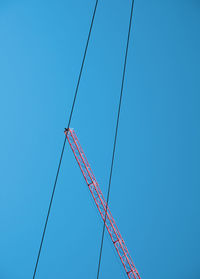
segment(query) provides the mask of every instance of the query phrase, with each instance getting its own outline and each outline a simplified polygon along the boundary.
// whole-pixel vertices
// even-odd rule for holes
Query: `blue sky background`
[[[133,28],[131,36],[118,139],[111,191],[110,208],[137,267],[143,279],[173,279],[200,278],[200,240],[200,207],[199,203],[200,187],[199,169],[200,165],[200,129],[199,125],[200,113],[199,107],[200,103],[200,2],[196,0],[187,0],[151,1],[135,1]],[[64,128],[67,123],[90,22],[95,1],[15,0],[0,0],[0,124],[1,128],[0,147],[1,160],[0,189],[0,279],[23,279],[32,278],[34,267],[64,137]],[[75,129],[104,194],[107,188],[121,78],[131,1],[108,0],[99,2],[96,18],[71,126]],[[95,278],[96,274],[102,228],[102,223],[83,178],[71,151],[67,144],[36,279],[69,278]],[[127,278],[107,235],[105,239],[100,278]]]

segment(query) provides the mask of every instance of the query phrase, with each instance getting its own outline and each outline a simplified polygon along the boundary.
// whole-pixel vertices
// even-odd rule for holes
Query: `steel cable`
[[[110,194],[111,182],[113,169],[115,154],[116,145],[117,139],[119,122],[121,107],[123,92],[126,69],[127,59],[129,45],[131,28],[132,24],[133,10],[134,4],[134,0],[132,0],[131,10],[130,17],[128,32],[127,42],[126,47],[124,63],[122,78],[121,89],[119,102],[118,109],[116,126],[115,133],[113,148],[112,157],[111,163],[109,180],[107,196],[107,203],[105,213],[105,218],[104,222],[103,227],[101,242],[99,258],[98,264],[97,275],[97,279],[99,278],[100,269],[101,263],[102,254],[104,238],[105,230],[105,226],[107,218],[107,212]]]
[[[56,188],[58,178],[62,161],[65,147],[66,143],[66,135],[63,144],[59,162],[57,171],[56,175],[52,192],[50,201],[46,218],[42,236],[39,249],[38,252],[37,259],[35,265],[33,276],[33,279],[35,279],[36,274],[40,257],[41,252],[47,227],[48,222],[51,209],[54,196]],[[87,52],[90,39],[94,21],[96,13],[98,2],[98,0],[96,0],[96,1],[91,22],[89,31],[86,44],[82,61],[80,70],[76,87],[74,97],[70,114],[68,123],[67,128],[69,128],[71,121],[77,96],[78,91],[81,78],[84,65]]]

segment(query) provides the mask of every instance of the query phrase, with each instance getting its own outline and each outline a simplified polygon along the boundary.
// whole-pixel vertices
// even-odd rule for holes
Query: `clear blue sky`
[[[200,278],[200,217],[200,178],[199,174],[200,160],[200,108],[200,4],[198,0],[140,1],[135,1],[133,28],[131,36],[118,139],[111,191],[110,208],[137,267],[143,279],[173,279]],[[0,147],[1,160],[0,213],[0,279],[31,279],[40,241],[64,136],[64,128],[67,123],[84,48],[95,1],[49,0],[0,0],[0,124],[1,128]],[[118,101],[119,97],[125,44],[131,0],[100,0],[99,5],[71,126],[75,129],[104,194],[107,188]],[[96,208],[70,149],[67,144],[37,275],[37,279],[74,278],[95,279],[96,275],[102,228],[102,224]],[[113,278],[118,279],[125,278],[121,264],[117,258],[110,239],[106,237],[104,246],[100,278],[105,279]]]

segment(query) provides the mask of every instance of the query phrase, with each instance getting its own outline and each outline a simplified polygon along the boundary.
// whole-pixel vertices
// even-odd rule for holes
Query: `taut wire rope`
[[[58,166],[56,175],[53,188],[49,205],[46,218],[45,223],[43,230],[42,236],[40,244],[36,261],[33,275],[33,279],[35,279],[36,274],[40,257],[41,252],[47,227],[48,222],[51,209],[54,196],[56,188],[58,178],[62,161],[65,147],[66,143],[66,136],[65,136],[63,145]],[[94,21],[96,13],[98,2],[98,0],[96,0],[96,1],[91,22],[89,31],[86,44],[82,61],[80,70],[76,87],[73,101],[71,110],[67,127],[67,130],[70,126],[76,100],[80,82],[84,65],[90,39]]]
[[[125,55],[123,71],[122,78],[121,89],[119,102],[118,109],[116,126],[115,133],[113,148],[112,157],[111,163],[109,180],[107,196],[107,201],[105,213],[105,217],[103,227],[101,242],[99,257],[97,272],[97,279],[99,278],[100,269],[101,263],[102,254],[103,246],[105,231],[105,226],[107,218],[107,212],[110,194],[111,183],[112,177],[113,168],[115,155],[116,145],[117,140],[118,130],[120,115],[122,99],[123,93],[124,83],[126,71],[127,60],[129,45],[131,28],[132,24],[133,10],[134,4],[134,0],[132,0],[131,10],[129,24],[127,40]]]

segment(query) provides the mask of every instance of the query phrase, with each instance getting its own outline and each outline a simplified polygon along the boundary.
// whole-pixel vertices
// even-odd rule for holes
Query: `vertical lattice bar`
[[[104,222],[105,222],[106,207],[107,205],[106,201],[102,193],[98,183],[94,175],[83,150],[78,139],[74,130],[72,129],[65,130],[65,134],[72,150],[78,164],[87,184],[90,191],[97,207]],[[119,231],[112,215],[109,208],[107,208],[106,227],[114,245],[121,261],[127,274],[129,279],[140,279],[140,276],[132,260],[124,241]]]

